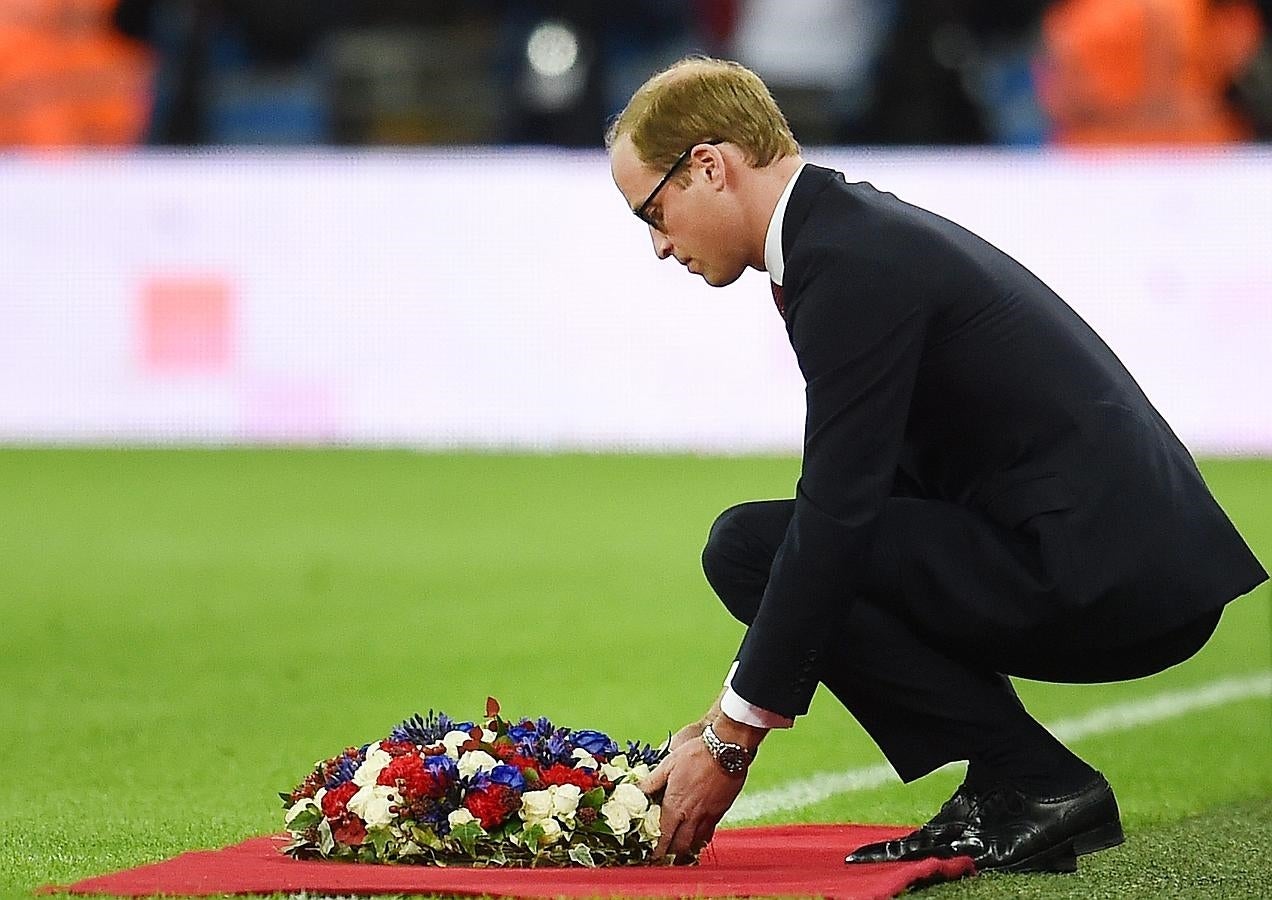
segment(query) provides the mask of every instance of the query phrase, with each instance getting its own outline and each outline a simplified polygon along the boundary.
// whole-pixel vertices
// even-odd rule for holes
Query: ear
[[[715,190],[722,190],[727,180],[728,170],[728,161],[725,154],[721,152],[719,145],[704,144],[696,145],[691,155],[692,160],[696,163],[707,183]]]

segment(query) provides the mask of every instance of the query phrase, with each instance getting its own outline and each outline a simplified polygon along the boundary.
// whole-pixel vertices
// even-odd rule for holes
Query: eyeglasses
[[[676,160],[640,206],[632,209],[633,213],[642,221],[656,230],[661,230],[661,223],[654,220],[648,211],[648,207],[652,204],[656,197],[678,169],[689,157],[695,147],[702,143],[714,146],[723,143],[723,140],[710,140],[696,143],[685,150]]]

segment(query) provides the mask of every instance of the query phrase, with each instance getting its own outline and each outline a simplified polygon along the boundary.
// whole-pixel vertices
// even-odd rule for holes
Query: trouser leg
[[[854,602],[820,678],[873,737],[903,779],[912,780],[947,762],[962,759],[972,760],[972,771],[1060,781],[1078,780],[1090,772],[1023,709],[1004,673],[1066,682],[1146,675],[1189,656],[1208,638],[1218,617],[1165,639],[1129,640],[1122,647],[1091,654],[1078,627],[1055,646],[1055,629],[1040,633],[1034,624],[1054,610],[1054,585],[1029,540],[978,518],[973,512],[946,504],[898,499],[890,502],[880,532],[887,544],[877,556],[884,570],[865,579],[877,588]],[[711,585],[734,617],[750,625],[760,605],[773,559],[793,512],[793,501],[765,501],[734,506],[716,521],[703,554],[703,568]]]
[[[858,601],[850,611],[843,632],[820,675],[823,682],[875,740],[903,780],[912,780],[951,760],[975,758],[989,748],[1039,728],[1020,704],[1007,678],[985,667],[972,667],[924,641],[912,627],[878,604]],[[734,506],[717,518],[703,554],[703,568],[709,583],[733,616],[748,626],[753,621],[765,590],[773,559],[782,541],[793,510],[793,501],[762,501]]]

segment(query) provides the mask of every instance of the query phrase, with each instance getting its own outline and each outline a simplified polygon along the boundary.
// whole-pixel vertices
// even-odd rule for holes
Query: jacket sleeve
[[[913,263],[851,254],[835,247],[816,247],[788,259],[786,270],[787,323],[791,341],[806,383],[806,416],[803,461],[795,499],[795,511],[776,556],[757,616],[742,642],[732,686],[748,702],[789,717],[806,713],[818,680],[819,661],[866,575],[877,518],[892,489],[927,325],[919,279],[912,275]]]

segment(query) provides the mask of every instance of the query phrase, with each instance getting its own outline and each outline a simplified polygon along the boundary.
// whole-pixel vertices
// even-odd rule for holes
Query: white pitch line
[[[1262,672],[1250,676],[1221,679],[1192,689],[1163,692],[1145,699],[1125,702],[1093,710],[1083,715],[1046,724],[1047,728],[1059,739],[1067,742],[1126,730],[1174,718],[1196,711],[1256,697],[1272,697],[1272,672]],[[837,795],[879,787],[897,781],[892,768],[885,763],[848,771],[820,773],[741,796],[723,820],[727,824],[749,821],[771,814],[806,807]]]

